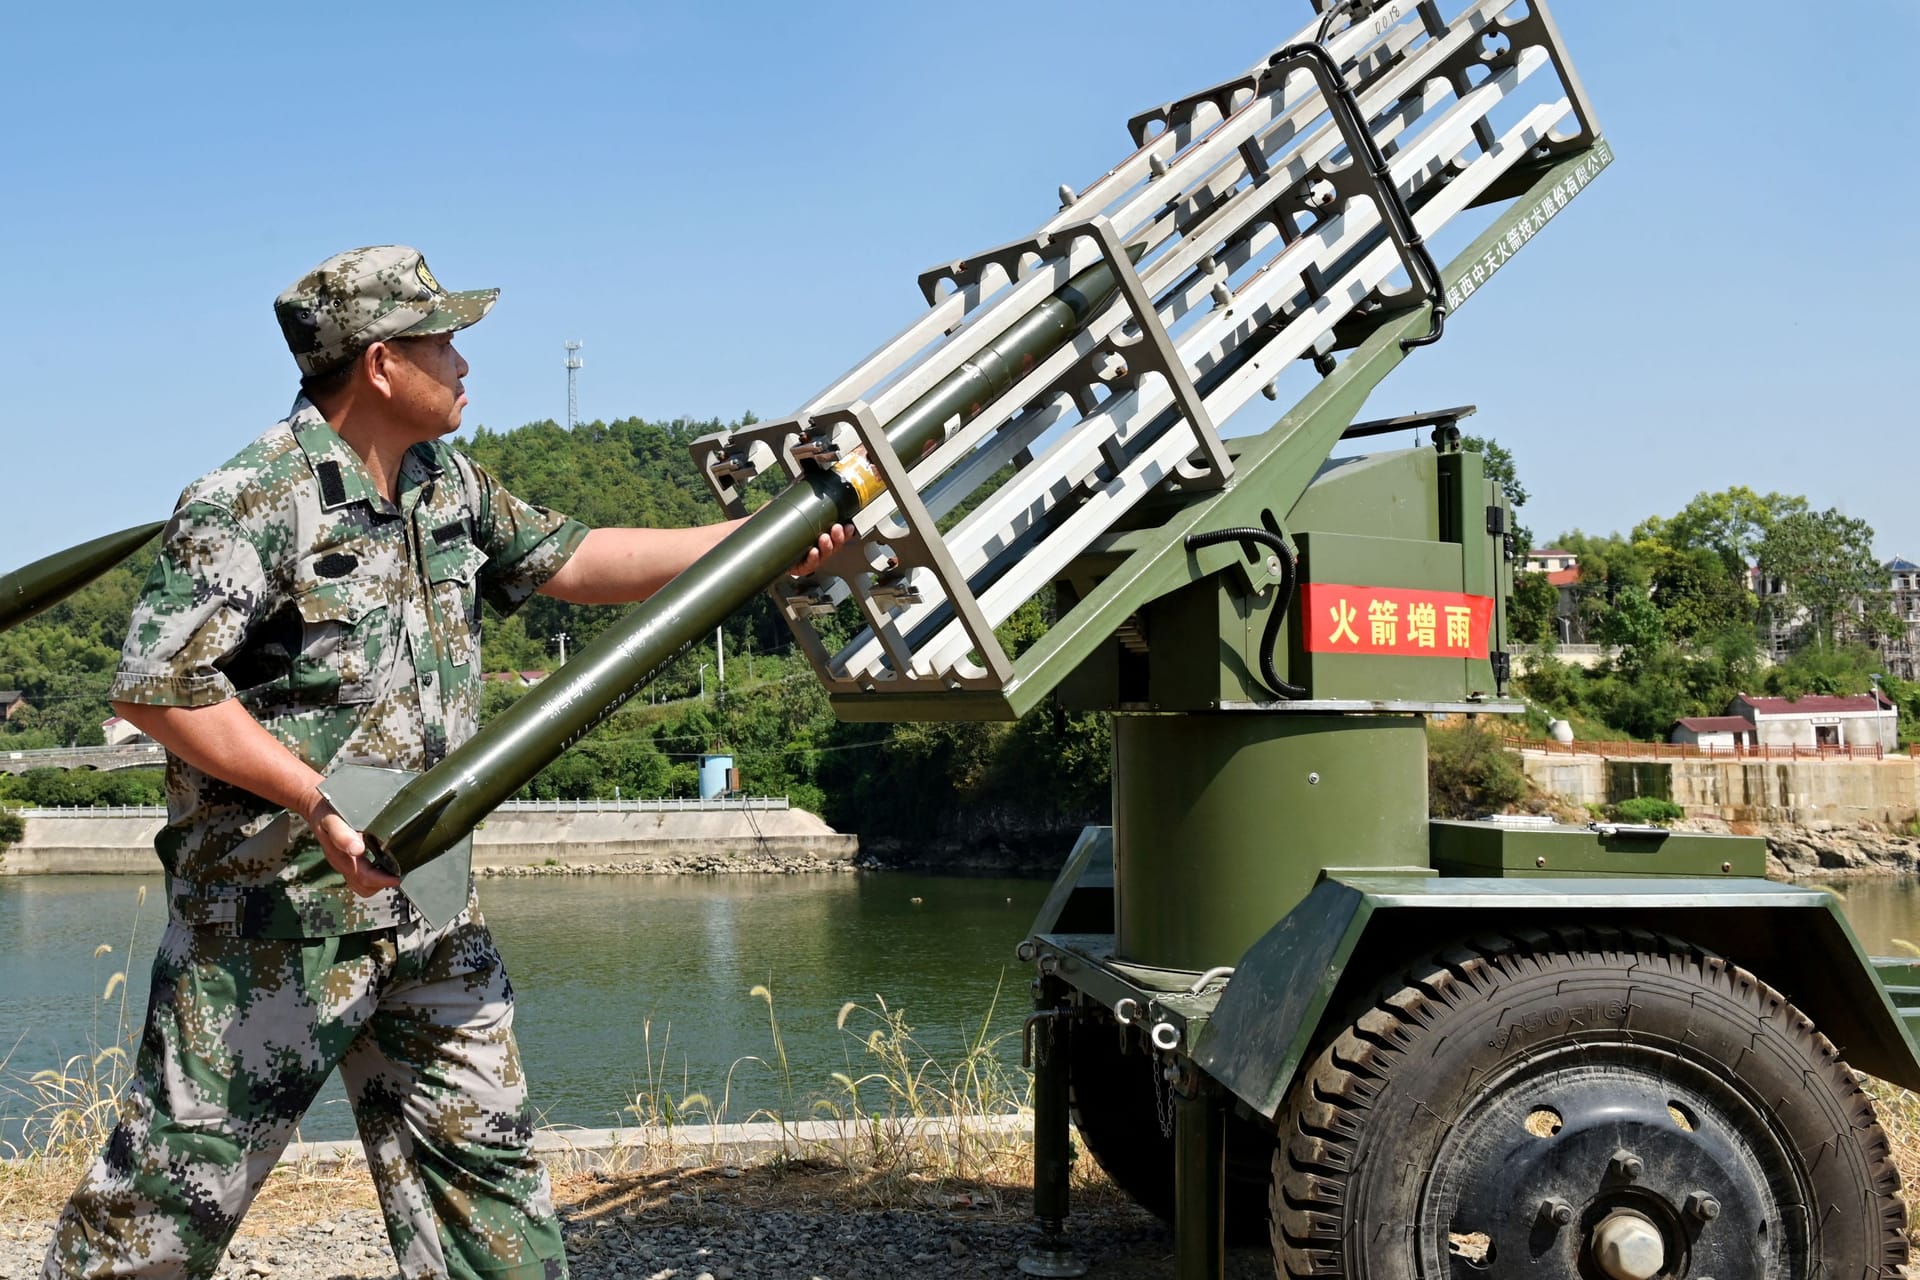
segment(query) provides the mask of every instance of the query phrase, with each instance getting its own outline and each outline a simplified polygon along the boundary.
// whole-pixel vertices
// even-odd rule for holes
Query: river
[[[913,1029],[920,1057],[952,1066],[989,1018],[1000,1061],[1018,1065],[1018,1029],[1028,1007],[1028,972],[1012,958],[1048,887],[1044,881],[843,873],[799,876],[540,877],[482,880],[481,901],[516,988],[518,1038],[540,1119],[547,1124],[611,1128],[636,1122],[624,1108],[648,1091],[677,1104],[689,1094],[705,1094],[729,1121],[775,1106],[797,1117],[812,1098],[834,1093],[834,1071],[858,1077],[880,1066],[864,1049],[883,1009],[900,1014]],[[101,996],[134,955],[127,1016],[136,1026],[143,1012],[151,953],[165,922],[158,877],[0,877],[0,1059],[0,1142],[18,1142],[30,1075],[117,1039],[121,992]],[[337,1079],[329,1083],[301,1130],[308,1139],[351,1137],[351,1120]],[[780,1073],[767,1001],[749,992],[767,986],[789,1070]],[[837,1025],[847,1001],[863,1006]]]
[[[952,1066],[986,1023],[1002,1063],[1018,1063],[1018,1027],[1026,1010],[1028,973],[1011,957],[1046,892],[1045,881],[868,874],[803,876],[649,877],[545,877],[483,881],[482,903],[516,985],[519,1040],[543,1123],[608,1128],[636,1123],[628,1108],[642,1093],[675,1103],[703,1093],[726,1120],[744,1120],[763,1107],[801,1116],[813,1098],[835,1094],[834,1071],[857,1077],[882,1067],[864,1048],[884,1006],[914,1028],[913,1058]],[[18,1142],[30,1075],[119,1038],[120,992],[101,998],[113,976],[136,956],[126,1009],[135,1031],[144,1006],[147,966],[164,920],[157,877],[0,877],[0,1058],[0,1142]],[[1869,954],[1899,954],[1897,939],[1920,941],[1920,881],[1887,878],[1838,883],[1846,913]],[[349,1138],[353,1126],[336,1080],[330,1083],[301,1131],[306,1138]],[[767,1001],[748,992],[767,986],[789,1068],[780,1073]],[[862,1006],[838,1026],[839,1011],[850,1000]]]

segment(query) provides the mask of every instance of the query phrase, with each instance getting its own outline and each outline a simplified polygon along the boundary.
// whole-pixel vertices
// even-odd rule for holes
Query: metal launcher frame
[[[1221,528],[1240,472],[1265,459],[1285,463],[1282,489],[1264,505],[1286,511],[1340,433],[1294,438],[1330,402],[1349,421],[1371,387],[1458,308],[1611,159],[1548,10],[1539,1],[1475,0],[1444,18],[1439,2],[1339,4],[1247,72],[1131,119],[1135,151],[1084,190],[1061,189],[1062,208],[1030,237],[939,266],[920,276],[931,309],[789,417],[702,438],[695,461],[730,514],[746,514],[746,484],[772,466],[794,479],[811,465],[863,448],[887,487],[855,520],[856,539],[815,578],[773,587],[800,643],[846,719],[1014,718],[1031,708],[1146,598],[1223,569],[1239,551],[1183,552],[1177,536],[1133,538],[1138,553],[1015,662],[993,630],[1093,548],[1112,559],[1112,530],[1151,494],[1175,494],[1185,528]],[[1120,286],[1063,347],[1021,372],[1004,394],[948,421],[944,440],[918,458],[900,458],[885,441],[885,425],[917,397],[977,357],[1072,276],[1105,259]],[[1299,361],[1311,361],[1325,379],[1253,449],[1232,458],[1217,428],[1263,390],[1272,398]],[[1505,201],[1509,209],[1443,272],[1425,247],[1467,209]],[[834,652],[813,622],[852,597],[866,626]],[[1143,572],[1172,547],[1172,576]]]

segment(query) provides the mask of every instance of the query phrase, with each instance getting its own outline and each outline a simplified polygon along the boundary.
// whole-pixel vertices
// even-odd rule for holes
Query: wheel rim
[[[1806,1173],[1780,1129],[1720,1068],[1688,1058],[1678,1046],[1642,1038],[1630,1043],[1568,1037],[1483,1082],[1440,1147],[1419,1198],[1413,1231],[1424,1276],[1492,1280],[1506,1275],[1558,1280],[1645,1280],[1673,1277],[1719,1280],[1764,1275],[1800,1280],[1811,1254]]]

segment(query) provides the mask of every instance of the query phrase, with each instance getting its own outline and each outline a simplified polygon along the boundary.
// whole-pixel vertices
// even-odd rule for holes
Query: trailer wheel
[[[1162,1122],[1171,1116],[1171,1100],[1156,1088],[1153,1073],[1158,1067],[1157,1057],[1149,1052],[1138,1028],[1099,1021],[1074,1027],[1070,1042],[1069,1097],[1072,1119],[1083,1143],[1103,1172],[1133,1201],[1170,1223],[1175,1209],[1174,1145]],[[1229,1114],[1226,1127],[1227,1173],[1225,1216],[1227,1239],[1234,1244],[1257,1245],[1267,1236],[1267,1207],[1276,1142],[1273,1133],[1246,1119]]]
[[[1270,1227],[1278,1275],[1378,1280],[1520,1276],[1573,1280],[1673,1277],[1897,1277],[1908,1256],[1899,1177],[1872,1106],[1833,1045],[1777,991],[1724,959],[1657,935],[1588,929],[1477,939],[1407,971],[1301,1073],[1290,1094],[1275,1158]]]

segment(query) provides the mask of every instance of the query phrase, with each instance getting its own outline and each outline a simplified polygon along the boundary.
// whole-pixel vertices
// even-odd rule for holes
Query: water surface
[[[1018,1026],[1026,1011],[1028,971],[1011,959],[1046,890],[1043,881],[927,877],[882,873],[721,877],[548,877],[483,881],[481,900],[516,986],[519,1038],[536,1105],[545,1123],[601,1127],[635,1123],[626,1107],[644,1092],[676,1101],[701,1092],[736,1121],[769,1106],[800,1115],[811,1098],[833,1091],[832,1072],[858,1076],[878,1066],[862,1049],[884,1003],[916,1029],[916,1057],[954,1063],[989,1018],[1004,1061],[1018,1061]],[[0,879],[0,1086],[19,1091],[27,1075],[116,1040],[122,996],[101,999],[112,977],[134,956],[125,1014],[136,1027],[144,1009],[147,967],[164,921],[158,877],[24,877]],[[1920,881],[1890,878],[1839,882],[1845,912],[1869,954],[1900,954],[1902,939],[1920,943]],[[351,1137],[351,1118],[336,1081],[329,1084],[302,1131],[309,1138]],[[16,1092],[0,1096],[0,1140],[16,1140],[26,1103]],[[789,1067],[780,1072],[767,1003],[748,991],[766,985]],[[860,1004],[842,1030],[835,1022],[847,1001]]]
[[[800,1111],[809,1097],[832,1090],[832,1071],[862,1075],[872,1065],[862,1047],[882,1005],[904,1014],[926,1056],[953,1062],[991,1014],[991,1035],[1015,1034],[1027,1010],[1027,972],[1011,958],[1048,887],[1042,881],[859,874],[719,877],[546,877],[482,881],[481,901],[516,988],[518,1037],[536,1105],[546,1123],[602,1127],[634,1123],[622,1109],[648,1090],[675,1099],[704,1092],[736,1121],[765,1106]],[[8,1058],[0,1083],[18,1089],[27,1075],[114,1040],[122,995],[101,999],[112,977],[134,955],[127,1015],[136,1026],[144,1010],[148,968],[165,916],[157,877],[27,877],[0,879],[0,1054]],[[302,1136],[333,1139],[353,1134],[343,1095],[334,1081],[310,1115]],[[0,1096],[0,1138],[16,1138],[24,1101]],[[789,1070],[780,1072],[767,1001],[748,993],[768,986]],[[835,1023],[847,1001],[862,1005],[841,1029]],[[1018,1044],[1009,1037],[1001,1052],[1017,1062]]]

